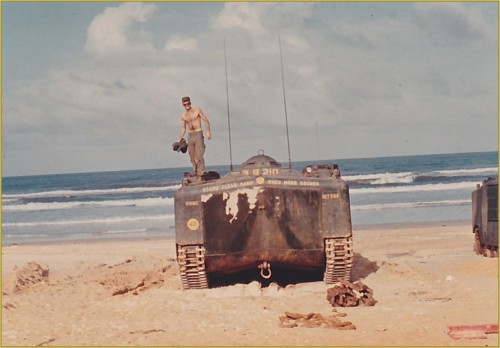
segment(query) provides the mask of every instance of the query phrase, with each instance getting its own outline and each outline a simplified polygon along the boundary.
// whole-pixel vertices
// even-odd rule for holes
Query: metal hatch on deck
[[[259,150],[258,155],[254,156],[250,158],[245,162],[241,165],[241,169],[245,169],[250,170],[248,169],[267,168],[281,168],[281,164],[273,158],[269,156],[265,155],[263,150]]]

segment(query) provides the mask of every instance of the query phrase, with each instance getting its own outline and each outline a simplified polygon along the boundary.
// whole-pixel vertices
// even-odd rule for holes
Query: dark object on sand
[[[331,305],[335,307],[339,307],[366,306],[373,306],[376,302],[373,298],[373,290],[359,281],[355,283],[352,283],[344,280],[340,280],[340,284],[334,286],[334,287],[327,289],[327,300]]]
[[[482,185],[478,184],[476,189],[472,193],[472,220],[473,232],[475,236],[474,249],[476,254],[491,257],[498,257],[498,181],[496,177],[490,177],[483,181]]]
[[[188,145],[185,139],[183,138],[178,142],[174,142],[172,145],[173,151],[177,151],[177,152],[181,151],[182,153],[186,153],[187,151]]]
[[[289,168],[282,168],[279,162],[259,151],[258,155],[252,157],[242,164],[240,170],[232,171],[221,178],[213,174],[195,179],[192,174],[186,173],[182,181],[182,186],[175,194],[175,219],[177,260],[184,289],[209,288],[212,277],[225,276],[252,269],[264,279],[269,279],[282,271],[302,271],[322,275],[326,284],[350,279],[353,259],[349,186],[340,177],[339,166],[327,164],[305,167],[300,173]]]

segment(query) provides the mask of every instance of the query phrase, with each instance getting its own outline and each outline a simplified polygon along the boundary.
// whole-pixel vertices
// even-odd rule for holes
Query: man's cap
[[[188,96],[186,96],[182,98],[182,103],[187,102],[191,101],[190,100],[190,97]]]

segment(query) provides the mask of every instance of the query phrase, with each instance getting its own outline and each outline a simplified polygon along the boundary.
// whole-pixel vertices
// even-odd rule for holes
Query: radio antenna
[[[292,167],[291,162],[290,148],[289,135],[288,126],[287,109],[286,104],[285,85],[284,80],[283,63],[282,52],[280,35],[279,37],[279,41],[280,57],[281,67],[282,87],[283,92],[284,108],[285,115],[286,131],[287,139],[288,151],[289,169],[293,168]]]
[[[230,115],[229,106],[229,99],[228,84],[227,63],[226,45],[225,36],[224,38],[224,55],[225,61],[224,59],[225,65],[225,74],[226,88],[227,108],[228,129],[229,141],[229,145],[230,165],[230,170],[232,173],[233,169],[232,155],[231,138]]]
[[[320,160],[319,151],[319,141],[318,124],[316,120],[315,124],[316,128],[316,137],[317,153],[317,158],[318,162]]]

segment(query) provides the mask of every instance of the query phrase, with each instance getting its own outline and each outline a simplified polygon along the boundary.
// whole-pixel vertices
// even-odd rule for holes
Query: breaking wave
[[[153,220],[165,220],[174,218],[174,214],[165,214],[161,215],[152,215],[132,216],[101,218],[93,219],[71,220],[38,221],[30,222],[20,222],[2,223],[2,227],[28,227],[39,226],[62,225],[68,225],[91,224],[118,224],[126,222],[130,223],[131,222]]]
[[[102,189],[74,190],[61,190],[47,191],[28,193],[6,194],[2,194],[2,199],[12,200],[13,199],[25,198],[60,197],[85,196],[90,195],[103,195],[126,194],[130,194],[146,192],[165,191],[177,191],[181,186],[181,184],[174,184],[176,185],[160,186],[151,186],[129,187]]]
[[[476,182],[460,182],[458,183],[451,183],[431,184],[417,185],[395,186],[366,187],[364,188],[351,188],[350,191],[351,194],[382,193],[412,192],[427,191],[434,191],[457,190],[466,189],[471,191],[476,188]]]
[[[174,201],[174,198],[146,198],[144,199],[132,199],[118,200],[96,201],[84,201],[62,202],[49,202],[51,203],[32,202],[24,204],[15,204],[2,206],[2,210],[11,212],[30,211],[36,211],[55,210],[79,208],[98,207],[122,207],[127,206],[136,207],[159,206],[163,206],[172,205]]]
[[[442,201],[417,202],[397,203],[371,204],[352,206],[350,210],[370,210],[389,209],[412,208],[436,207],[441,206],[450,206],[467,205],[471,204],[471,200],[446,200]]]

